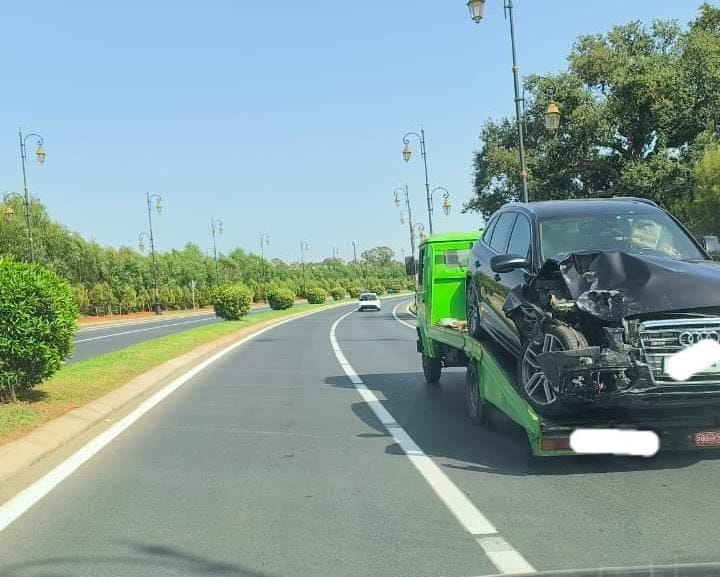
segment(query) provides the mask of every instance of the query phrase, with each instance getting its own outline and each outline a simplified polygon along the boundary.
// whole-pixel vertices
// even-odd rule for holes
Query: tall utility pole
[[[28,134],[24,136],[21,129],[18,132],[19,136],[24,194],[24,209],[26,224],[30,262],[34,262],[34,242],[32,234],[31,217],[31,210],[30,199],[27,182],[26,169],[27,156],[26,153],[26,143],[29,138],[33,138],[37,141],[36,157],[38,162],[42,165],[45,159],[46,153],[43,148],[44,140],[40,135],[33,133]]]
[[[213,249],[215,272],[215,284],[219,286],[219,273],[217,253],[216,240],[216,229],[218,234],[223,235],[223,221],[220,219],[216,219],[213,217],[211,217],[211,228],[213,244]]]
[[[155,302],[153,307],[156,314],[161,314],[161,307],[159,295],[159,289],[155,251],[154,240],[154,235],[152,223],[152,201],[155,200],[155,208],[158,214],[160,214],[162,207],[162,197],[158,194],[151,194],[146,192],[147,209],[149,228],[149,236],[153,273],[154,284]]]
[[[309,243],[306,241],[300,241],[301,261],[302,274],[303,288],[303,293],[306,294],[306,283],[305,262],[304,255],[309,249]]]
[[[263,298],[263,302],[267,300],[267,292],[266,288],[267,282],[267,270],[266,263],[264,255],[264,249],[265,245],[269,245],[270,241],[270,237],[268,233],[261,233],[259,238],[261,253],[261,290]]]
[[[404,147],[402,153],[403,159],[408,163],[411,158],[412,154],[409,137],[412,136],[416,137],[419,141],[421,154],[424,166],[425,182],[426,195],[428,215],[428,221],[430,234],[433,234],[432,211],[433,213],[432,200],[428,172],[426,142],[424,128],[421,127],[420,133],[414,132],[407,132],[403,137]]]
[[[517,61],[517,54],[515,36],[513,0],[504,0],[504,10],[506,18],[509,19],[512,54],[512,65],[514,89],[514,97],[519,143],[519,153],[522,183],[522,196],[523,202],[528,202],[528,174],[524,142],[524,135],[521,106],[523,99],[520,93],[519,68]],[[471,18],[478,24],[483,18],[485,0],[468,0],[467,5],[470,11]],[[429,231],[432,233],[432,226]]]
[[[353,250],[354,258],[354,262],[357,263],[357,249],[358,245],[356,241],[352,241]]]

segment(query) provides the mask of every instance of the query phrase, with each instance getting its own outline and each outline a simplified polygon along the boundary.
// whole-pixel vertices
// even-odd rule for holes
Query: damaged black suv
[[[717,237],[704,237],[701,244],[678,221],[651,201],[632,198],[596,199],[507,204],[494,214],[471,252],[466,289],[468,330],[479,338],[488,335],[517,358],[517,383],[522,394],[541,414],[552,415],[584,407],[655,406],[659,403],[691,405],[720,401],[720,363],[684,382],[676,382],[665,373],[665,358],[702,339],[720,340],[720,262],[714,262],[709,254],[720,251]]]

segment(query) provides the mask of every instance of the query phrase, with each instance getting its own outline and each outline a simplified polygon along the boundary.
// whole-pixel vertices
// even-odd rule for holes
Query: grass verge
[[[226,321],[194,328],[178,333],[150,340],[62,367],[54,376],[35,388],[20,395],[18,404],[0,406],[0,445],[15,439],[48,421],[98,398],[123,385],[133,378],[153,368],[170,359],[181,355],[200,345],[229,334],[266,321],[289,316],[306,311],[327,308],[327,305],[314,305],[302,304],[283,311],[269,311],[255,314],[239,321]]]

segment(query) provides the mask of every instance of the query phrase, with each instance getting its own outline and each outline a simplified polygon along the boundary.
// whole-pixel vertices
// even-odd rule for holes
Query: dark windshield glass
[[[574,252],[583,251],[620,251],[636,255],[646,255],[670,258],[676,260],[699,259],[705,258],[688,236],[672,219],[662,212],[649,214],[611,214],[577,215],[570,217],[550,218],[540,221],[540,249],[542,260],[550,258],[560,260]]]
[[[364,301],[370,301],[377,300],[377,295],[373,293],[365,293],[360,295],[359,300]]]

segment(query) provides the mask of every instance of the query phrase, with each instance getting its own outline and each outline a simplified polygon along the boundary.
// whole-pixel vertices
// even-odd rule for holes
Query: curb
[[[199,346],[188,352],[167,361],[140,375],[101,397],[48,422],[19,439],[0,446],[0,487],[6,485],[28,469],[103,421],[135,402],[162,383],[169,381],[186,372],[194,366],[235,342],[246,338],[263,329],[333,309],[353,305],[354,301],[331,304],[324,307],[258,323]],[[395,294],[386,298],[396,298]]]

